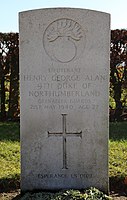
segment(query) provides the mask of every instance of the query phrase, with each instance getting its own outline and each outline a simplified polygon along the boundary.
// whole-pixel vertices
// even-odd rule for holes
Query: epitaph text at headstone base
[[[20,13],[20,58],[21,102],[21,182],[21,186],[22,190],[45,189],[51,190],[71,188],[78,189],[82,189],[94,186],[106,192],[108,191],[108,93],[109,71],[109,14],[83,9],[76,9],[61,8],[57,9],[43,9],[24,12]]]

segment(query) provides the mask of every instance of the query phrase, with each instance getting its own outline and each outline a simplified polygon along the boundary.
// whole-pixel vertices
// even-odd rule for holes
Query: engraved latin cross
[[[62,132],[48,132],[48,136],[62,136],[63,140],[63,169],[68,169],[67,164],[67,157],[66,142],[66,137],[69,136],[73,136],[82,137],[82,131],[78,132],[74,132],[70,133],[72,132],[67,132],[66,127],[66,118],[67,114],[61,114],[62,116]]]

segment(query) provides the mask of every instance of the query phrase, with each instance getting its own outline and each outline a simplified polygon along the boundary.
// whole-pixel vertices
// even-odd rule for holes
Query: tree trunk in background
[[[10,119],[16,119],[18,117],[19,113],[19,105],[18,107],[19,103],[19,73],[18,64],[15,59],[16,58],[12,58],[11,72],[10,79],[10,86],[9,101],[9,108],[8,115]]]
[[[121,121],[122,107],[121,97],[122,89],[122,84],[123,83],[119,82],[115,84],[114,89],[114,97],[116,104],[115,114],[115,118],[117,121]]]
[[[1,114],[0,119],[1,121],[5,121],[6,117],[5,104],[5,78],[3,75],[1,78]]]

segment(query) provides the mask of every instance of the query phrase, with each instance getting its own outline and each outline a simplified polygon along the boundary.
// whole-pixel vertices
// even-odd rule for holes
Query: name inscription
[[[43,74],[27,74],[22,76],[22,81],[23,79],[24,84],[28,84],[32,82],[32,86],[27,92],[28,97],[30,100],[30,104],[29,108],[32,110],[53,110],[57,109],[62,110],[70,110],[74,109],[83,110],[98,110],[99,106],[98,100],[101,95],[101,89],[100,91],[101,84],[106,81],[106,77],[105,74],[88,74],[83,70],[85,69],[75,68],[47,68],[47,71]]]

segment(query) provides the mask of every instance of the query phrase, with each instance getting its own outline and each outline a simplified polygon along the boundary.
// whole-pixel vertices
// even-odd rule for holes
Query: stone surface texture
[[[66,189],[70,188],[77,189],[83,189],[93,186],[105,192],[108,192],[108,100],[109,96],[108,92],[109,82],[109,58],[110,30],[109,26],[110,22],[110,14],[84,9],[60,8],[52,8],[22,12],[19,14],[20,22],[20,69],[21,103],[21,187],[22,191],[39,189],[50,190]]]

